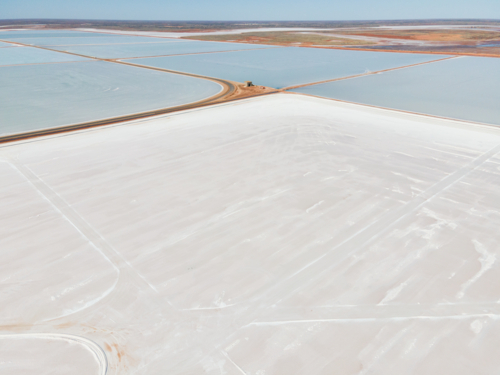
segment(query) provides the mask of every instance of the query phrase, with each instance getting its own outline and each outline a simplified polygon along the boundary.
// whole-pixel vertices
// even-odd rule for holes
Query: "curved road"
[[[0,136],[0,143],[10,142],[46,135],[106,125],[153,116],[210,105],[220,101],[229,96],[235,91],[235,86],[232,82],[221,79],[213,78],[159,68],[151,67],[133,63],[120,61],[113,59],[103,59],[85,55],[51,49],[46,47],[40,47],[16,42],[14,44],[35,48],[82,57],[88,58],[96,60],[137,67],[170,73],[208,80],[218,83],[223,87],[222,91],[211,97],[196,102],[183,105],[148,111],[127,115],[114,117],[98,120],[51,128],[36,130],[22,133]],[[7,43],[13,43],[15,42],[5,40],[0,40]]]

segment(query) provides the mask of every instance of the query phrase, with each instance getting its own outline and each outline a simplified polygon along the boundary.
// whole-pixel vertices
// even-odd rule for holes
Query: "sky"
[[[477,18],[500,19],[500,0],[0,0],[0,19],[33,18],[97,19],[134,20],[306,20],[376,20],[409,19],[462,18]]]

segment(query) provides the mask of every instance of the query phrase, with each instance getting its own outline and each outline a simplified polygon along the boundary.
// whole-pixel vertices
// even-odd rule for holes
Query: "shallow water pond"
[[[494,58],[466,57],[458,58],[352,79],[304,87],[292,91],[303,93],[383,107],[451,118],[500,125],[500,59]]]
[[[71,63],[0,67],[0,135],[3,135],[61,126],[170,107],[194,102],[217,94],[223,88],[218,84],[207,80],[111,63],[95,61]]]
[[[135,63],[185,72],[243,82],[249,80],[258,85],[280,88],[338,78],[407,65],[430,61],[442,58],[442,56],[419,54],[389,53],[358,51],[336,50],[313,48],[288,47],[284,48],[265,49],[213,54],[164,57],[134,60]]]

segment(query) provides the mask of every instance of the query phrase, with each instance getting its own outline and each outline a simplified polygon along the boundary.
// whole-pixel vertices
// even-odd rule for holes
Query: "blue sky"
[[[327,0],[128,0],[0,0],[0,19],[19,18],[63,18],[86,19],[129,19],[152,20],[363,20],[386,19],[455,18],[481,18],[500,19],[500,0]]]

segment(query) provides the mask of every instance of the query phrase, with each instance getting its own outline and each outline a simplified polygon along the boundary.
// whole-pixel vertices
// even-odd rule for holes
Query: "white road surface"
[[[500,129],[408,114],[292,94],[279,94],[154,118],[2,145],[0,149],[0,307],[0,338],[0,374],[49,374],[66,365],[70,374],[101,375],[105,365],[107,374],[242,374],[252,375],[313,374],[440,374],[495,374],[500,367],[500,231]]]

